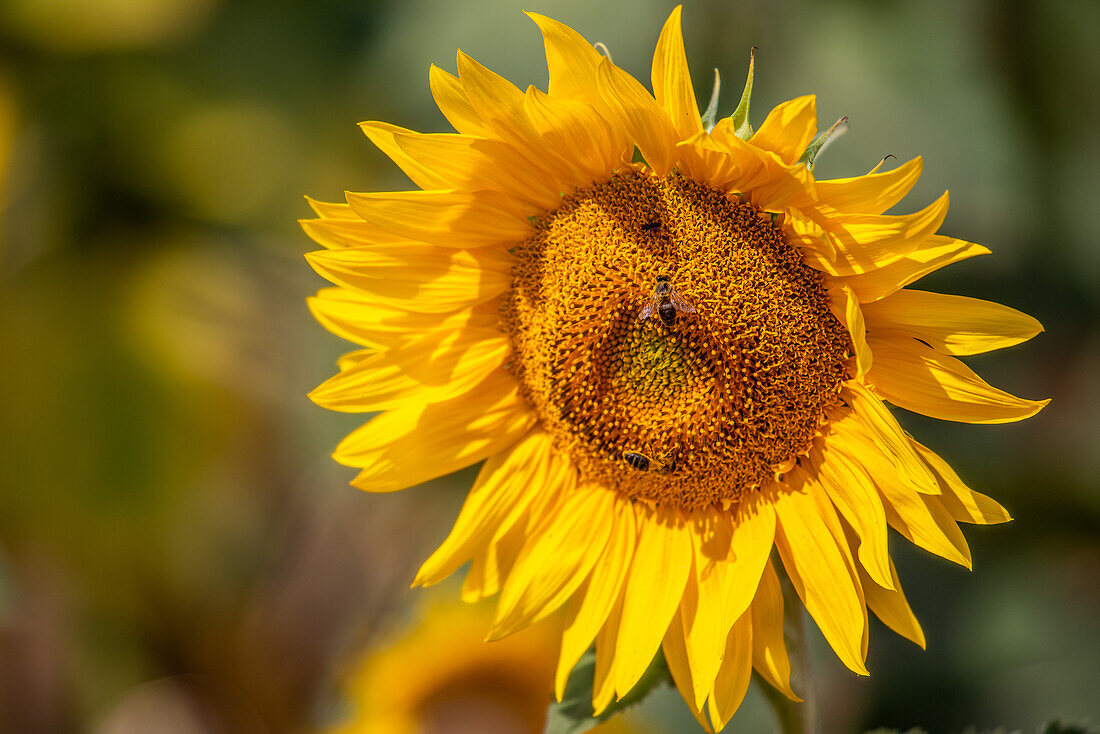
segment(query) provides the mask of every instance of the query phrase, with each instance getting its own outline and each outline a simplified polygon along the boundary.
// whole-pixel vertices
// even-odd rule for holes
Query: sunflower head
[[[422,134],[380,122],[362,123],[364,132],[420,187],[417,191],[348,193],[347,204],[313,204],[318,216],[302,224],[327,250],[308,256],[316,270],[335,284],[310,301],[325,326],[364,347],[341,360],[341,372],[312,393],[317,403],[341,411],[382,412],[339,444],[336,459],[361,470],[353,484],[371,492],[402,489],[480,461],[485,462],[449,537],[424,564],[415,581],[432,585],[471,561],[462,595],[469,600],[500,594],[489,636],[502,637],[565,608],[557,690],[584,651],[596,644],[595,709],[628,693],[661,647],[679,688],[704,725],[723,726],[739,705],[752,670],[791,698],[777,563],[837,654],[850,669],[865,674],[868,608],[909,639],[924,644],[888,554],[888,528],[933,553],[969,566],[970,556],[957,522],[992,523],[1009,519],[998,503],[968,488],[944,461],[904,431],[887,404],[946,420],[993,424],[1029,418],[1046,404],[996,390],[957,358],[1026,341],[1042,329],[1033,318],[996,303],[905,288],[925,274],[989,250],[937,233],[948,208],[947,193],[913,214],[885,214],[907,194],[921,173],[921,159],[849,178],[818,180],[811,163],[837,125],[817,137],[815,99],[808,95],[777,106],[754,131],[747,118],[752,76],[733,116],[700,115],[686,62],[677,7],[659,36],[649,91],[566,25],[531,13],[543,35],[550,78],[548,91],[519,89],[460,52],[457,77],[432,66],[430,89],[456,133]]]

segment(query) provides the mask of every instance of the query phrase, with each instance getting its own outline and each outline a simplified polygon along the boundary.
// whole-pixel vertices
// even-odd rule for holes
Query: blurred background
[[[474,473],[470,470],[399,494],[370,496],[346,485],[352,475],[327,456],[357,418],[317,409],[305,397],[349,347],[311,321],[303,299],[322,285],[301,256],[314,247],[294,221],[311,215],[301,195],[341,201],[343,190],[406,188],[409,182],[356,130],[355,122],[374,118],[425,131],[448,130],[427,89],[429,62],[453,71],[457,47],[519,84],[546,87],[540,36],[521,8],[554,16],[609,47],[617,63],[648,83],[650,54],[672,4],[662,1],[409,0],[5,0],[0,5],[0,662],[0,731],[26,734],[165,732],[172,734],[308,732],[338,718],[346,707],[339,686],[350,662],[409,613],[413,570],[448,530]],[[1024,346],[970,361],[990,382],[1029,398],[1054,397],[1048,410],[1018,426],[961,426],[902,416],[904,424],[951,461],[970,485],[999,499],[1017,519],[1007,526],[966,528],[976,562],[973,574],[897,542],[899,571],[929,640],[926,653],[874,624],[867,680],[850,675],[818,639],[814,668],[824,731],[922,727],[933,733],[1002,727],[1029,732],[1054,716],[1100,723],[1100,387],[1100,248],[1096,236],[1096,172],[1100,165],[1100,5],[1090,0],[885,0],[685,0],[685,35],[696,88],[704,99],[716,65],[725,74],[724,115],[737,102],[750,45],[758,46],[754,124],[779,100],[816,92],[821,127],[846,114],[852,127],[818,161],[819,177],[862,174],[887,154],[924,157],[924,178],[900,208],[912,211],[950,187],[953,205],[942,232],[987,244],[995,253],[926,278],[921,287],[994,299],[1037,315],[1048,331]],[[675,693],[665,690],[627,716],[642,732],[688,731],[695,725]],[[754,690],[729,728],[748,734],[772,730],[762,697]]]

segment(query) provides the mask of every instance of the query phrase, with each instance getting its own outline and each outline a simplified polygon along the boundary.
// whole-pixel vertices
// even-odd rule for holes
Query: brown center
[[[582,475],[636,498],[694,508],[718,501],[734,502],[808,449],[846,377],[852,342],[830,310],[820,274],[805,265],[768,214],[737,198],[687,180],[677,173],[661,178],[644,168],[631,168],[565,198],[560,208],[538,219],[536,233],[515,250],[514,288],[505,307],[505,324],[516,346],[515,371],[556,445],[576,462]]]

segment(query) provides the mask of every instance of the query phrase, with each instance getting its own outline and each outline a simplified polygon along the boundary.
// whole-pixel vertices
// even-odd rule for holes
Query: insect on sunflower
[[[377,493],[403,489],[484,460],[451,533],[418,572],[416,584],[435,584],[470,561],[462,593],[470,601],[500,593],[489,637],[500,638],[565,608],[556,686],[559,697],[571,667],[595,643],[595,711],[631,690],[660,647],[688,706],[720,729],[737,710],[753,671],[791,698],[779,575],[784,572],[841,662],[866,675],[867,608],[902,635],[924,645],[887,550],[888,527],[922,548],[969,567],[970,554],[957,523],[994,523],[1010,519],[995,501],[968,488],[942,459],[905,433],[885,403],[944,420],[994,424],[1027,418],[1045,406],[990,386],[956,358],[1017,344],[1042,331],[1037,321],[1013,309],[980,300],[904,288],[933,270],[989,251],[980,245],[937,234],[948,207],[947,193],[914,214],[886,215],[921,175],[921,159],[851,178],[817,181],[805,155],[817,147],[814,96],[779,104],[754,132],[746,117],[751,80],[735,115],[715,122],[701,116],[687,67],[677,7],[660,35],[652,66],[653,95],[568,26],[531,13],[544,36],[550,89],[522,91],[460,52],[457,77],[432,66],[430,90],[457,133],[421,134],[376,121],[361,128],[422,190],[347,194],[347,204],[312,203],[319,217],[302,224],[327,249],[307,256],[316,271],[335,284],[309,301],[316,316],[331,331],[365,347],[341,360],[341,371],[311,394],[321,406],[345,412],[383,411],[340,443],[335,459],[362,470],[352,484]]]

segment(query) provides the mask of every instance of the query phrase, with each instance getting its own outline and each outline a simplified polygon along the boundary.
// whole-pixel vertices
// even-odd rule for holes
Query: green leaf
[[[589,649],[581,658],[570,674],[561,702],[552,703],[547,710],[544,734],[575,734],[589,730],[612,716],[642,701],[649,693],[660,685],[671,684],[671,676],[662,653],[658,652],[637,684],[627,694],[617,701],[613,701],[599,716],[593,716],[592,696],[595,666],[595,652]]]
[[[834,140],[842,135],[848,128],[847,122],[849,117],[845,116],[839,119],[829,128],[814,139],[807,147],[800,158],[800,162],[805,162],[809,169],[813,170],[816,157]]]
[[[720,78],[719,71],[716,67],[714,70],[714,82],[711,97],[702,119],[703,126],[708,134],[712,131],[716,124],[719,100],[720,86]]]
[[[754,45],[750,50],[750,60],[746,83],[739,104],[731,116],[737,137],[747,140],[753,133],[749,120],[749,110],[754,78],[754,61],[756,48]]]

